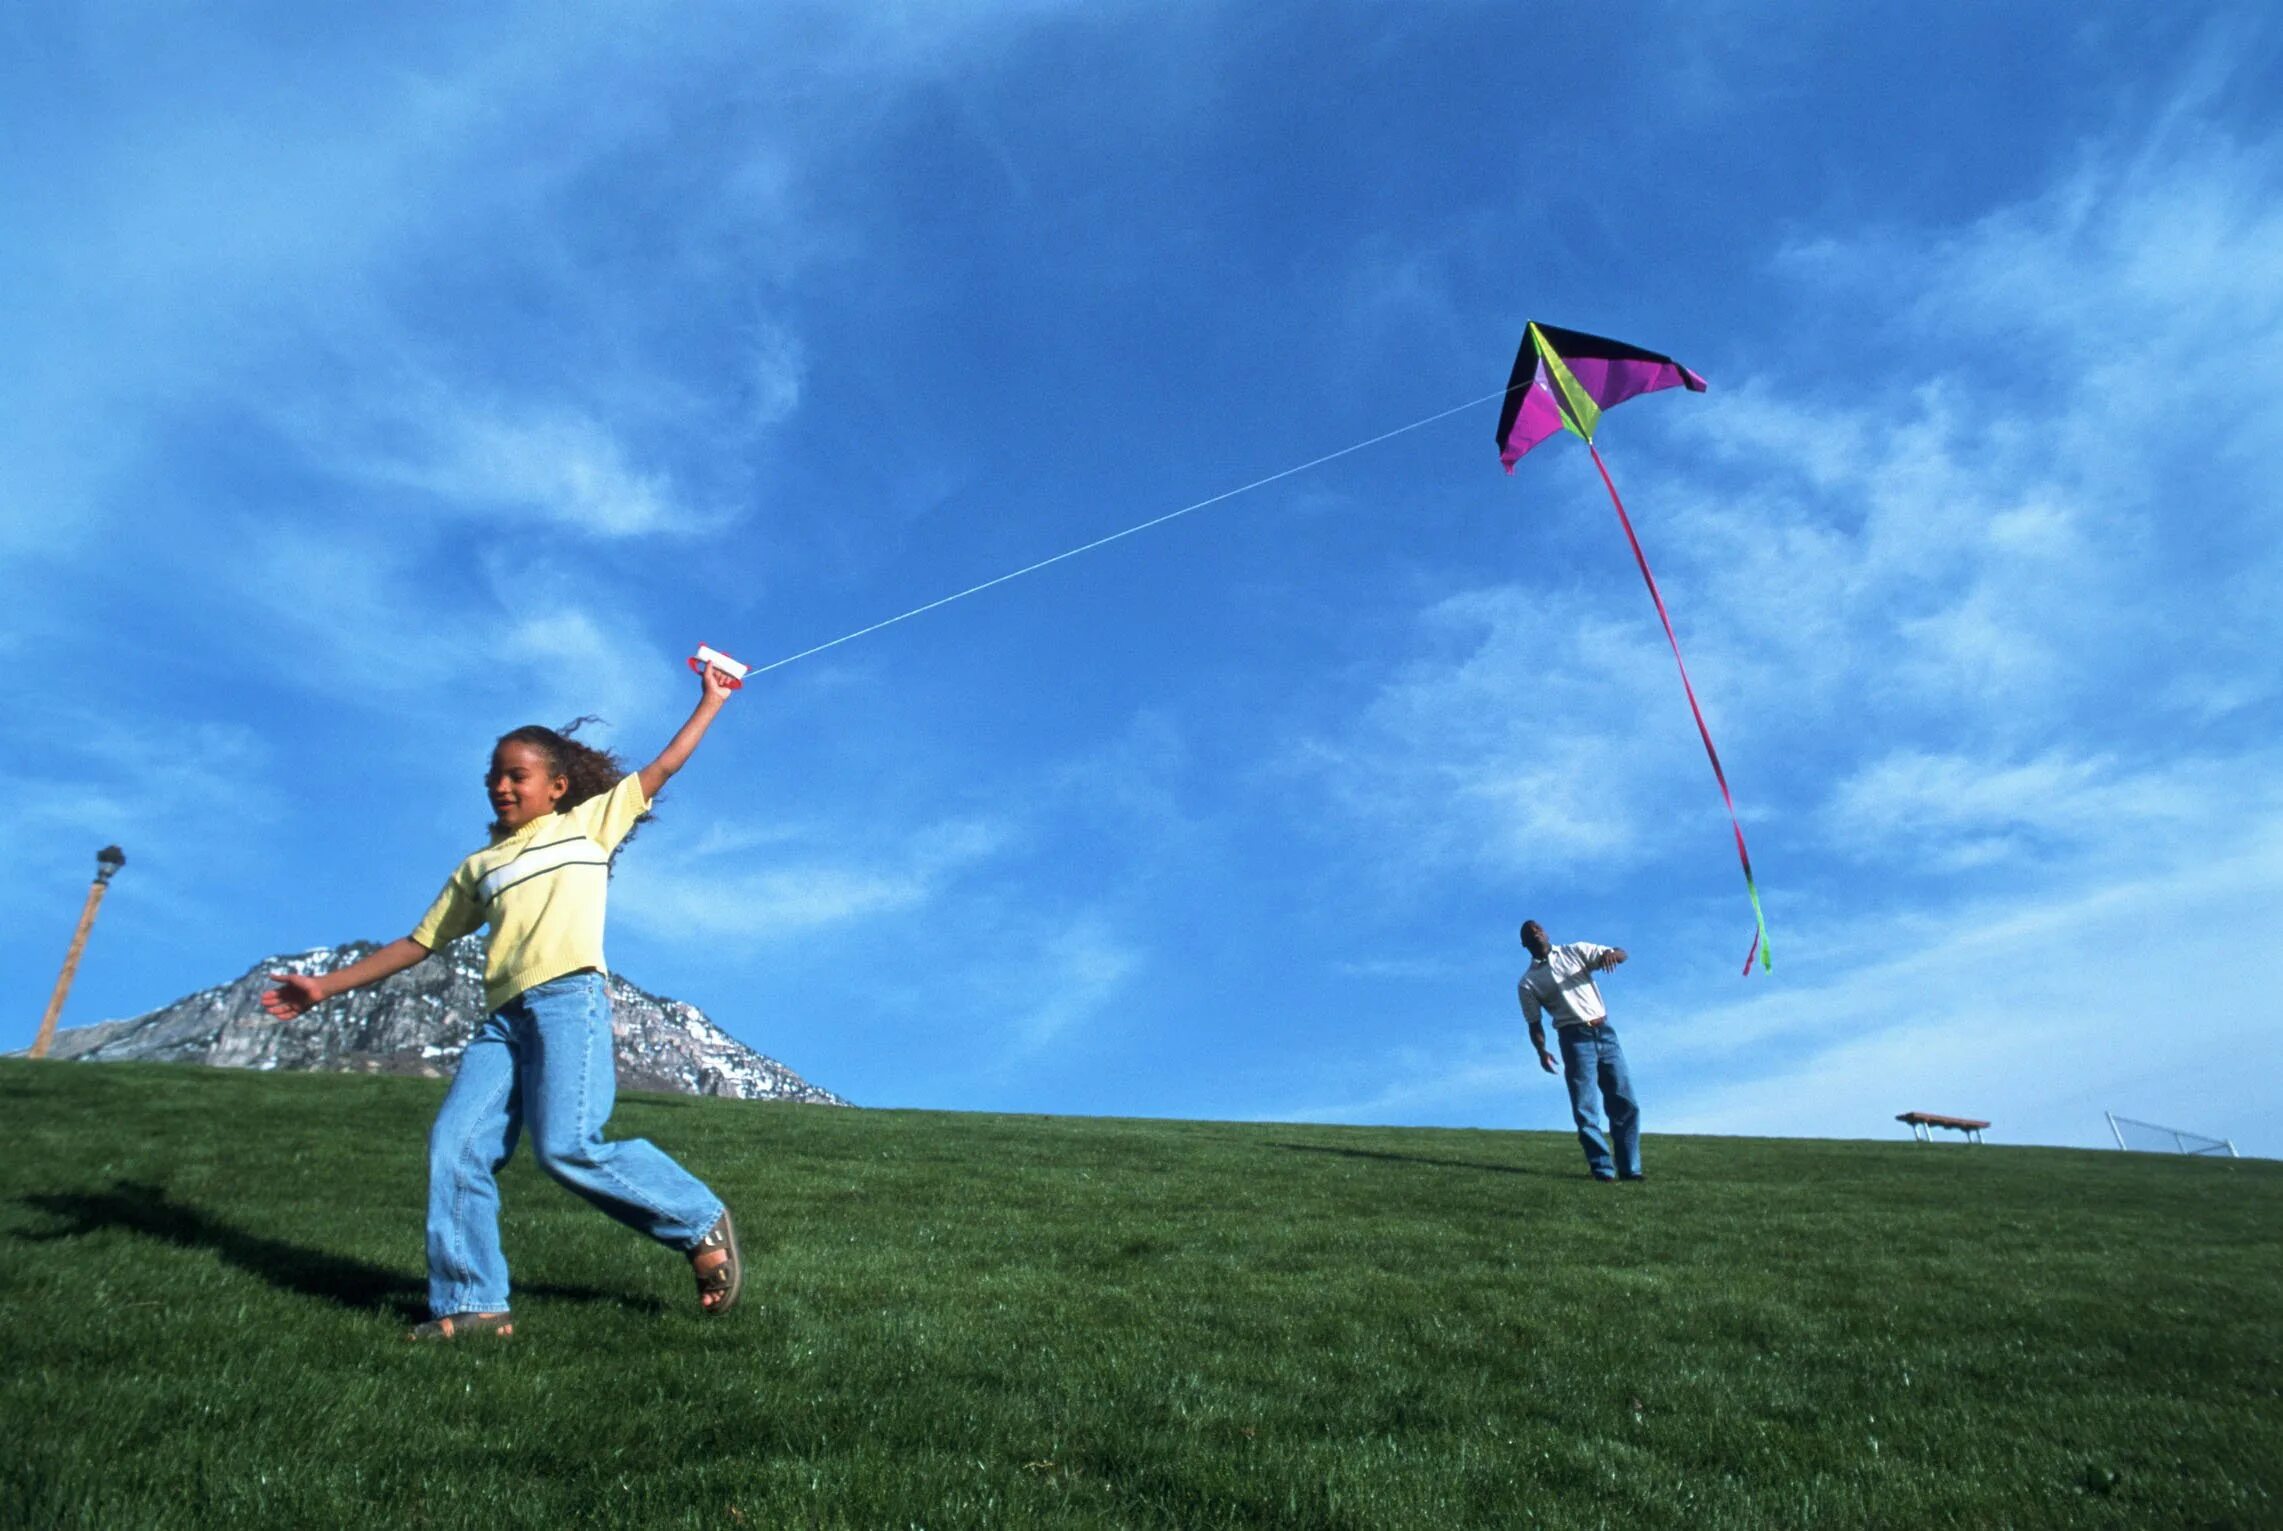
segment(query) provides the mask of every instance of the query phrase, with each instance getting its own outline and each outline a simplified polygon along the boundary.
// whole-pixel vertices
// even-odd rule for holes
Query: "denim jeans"
[[[1613,1026],[1606,1022],[1597,1027],[1569,1026],[1558,1028],[1557,1037],[1578,1135],[1591,1173],[1598,1179],[1637,1178],[1642,1174],[1639,1149],[1639,1115],[1627,1065]],[[1605,1101],[1608,1121],[1602,1120]]]
[[[537,1161],[551,1177],[621,1222],[681,1251],[693,1247],[723,1214],[719,1198],[647,1140],[603,1141],[602,1130],[616,1097],[611,1004],[603,975],[588,970],[553,979],[525,991],[489,1015],[473,1036],[430,1133],[427,1233],[430,1303],[434,1315],[508,1311],[509,1276],[499,1237],[497,1171],[509,1160],[522,1130],[528,1125]]]

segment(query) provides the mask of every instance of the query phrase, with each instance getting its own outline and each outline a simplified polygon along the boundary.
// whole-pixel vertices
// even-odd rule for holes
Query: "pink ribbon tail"
[[[1756,955],[1764,970],[1772,970],[1772,958],[1764,917],[1743,833],[1725,774],[1697,700],[1666,607],[1640,543],[1614,483],[1596,446],[1589,439],[1587,445],[1611,498],[1640,571],[1649,590],[1675,658],[1688,703],[1729,816],[1755,920],[1755,935],[1743,969],[1748,977]]]

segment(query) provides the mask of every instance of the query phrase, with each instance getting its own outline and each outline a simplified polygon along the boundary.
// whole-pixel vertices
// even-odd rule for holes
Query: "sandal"
[[[493,1313],[464,1313],[445,1316],[418,1324],[404,1336],[410,1341],[439,1341],[478,1335],[493,1335],[503,1339],[512,1337],[514,1331],[511,1312]]]
[[[719,1220],[688,1252],[696,1282],[702,1311],[707,1316],[721,1316],[737,1303],[742,1287],[742,1261],[730,1214],[725,1208]],[[698,1264],[699,1257],[710,1251],[720,1251],[725,1257],[704,1267]]]

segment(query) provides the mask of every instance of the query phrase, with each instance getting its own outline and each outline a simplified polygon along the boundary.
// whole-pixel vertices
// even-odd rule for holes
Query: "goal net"
[[[2105,1113],[2119,1149],[2135,1151],[2238,1157],[2231,1141]]]

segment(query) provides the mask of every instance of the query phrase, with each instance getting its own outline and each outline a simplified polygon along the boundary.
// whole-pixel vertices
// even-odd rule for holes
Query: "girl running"
[[[261,1002],[272,1015],[292,1020],[324,1000],[412,967],[442,946],[489,923],[484,1022],[476,1029],[430,1134],[427,1245],[431,1319],[410,1331],[413,1340],[512,1334],[508,1271],[499,1240],[497,1175],[526,1127],[546,1173],[614,1218],[687,1255],[694,1270],[702,1311],[718,1317],[736,1304],[742,1285],[741,1259],[729,1211],[709,1189],[648,1140],[603,1141],[602,1132],[616,1096],[613,1033],[602,946],[607,881],[614,852],[646,817],[657,793],[689,758],[731,693],[727,678],[708,665],[696,708],[661,754],[638,772],[627,772],[616,756],[568,737],[586,718],[561,730],[522,726],[499,739],[485,782],[495,816],[489,845],[463,860],[414,932],[337,972],[318,976],[280,974]]]

